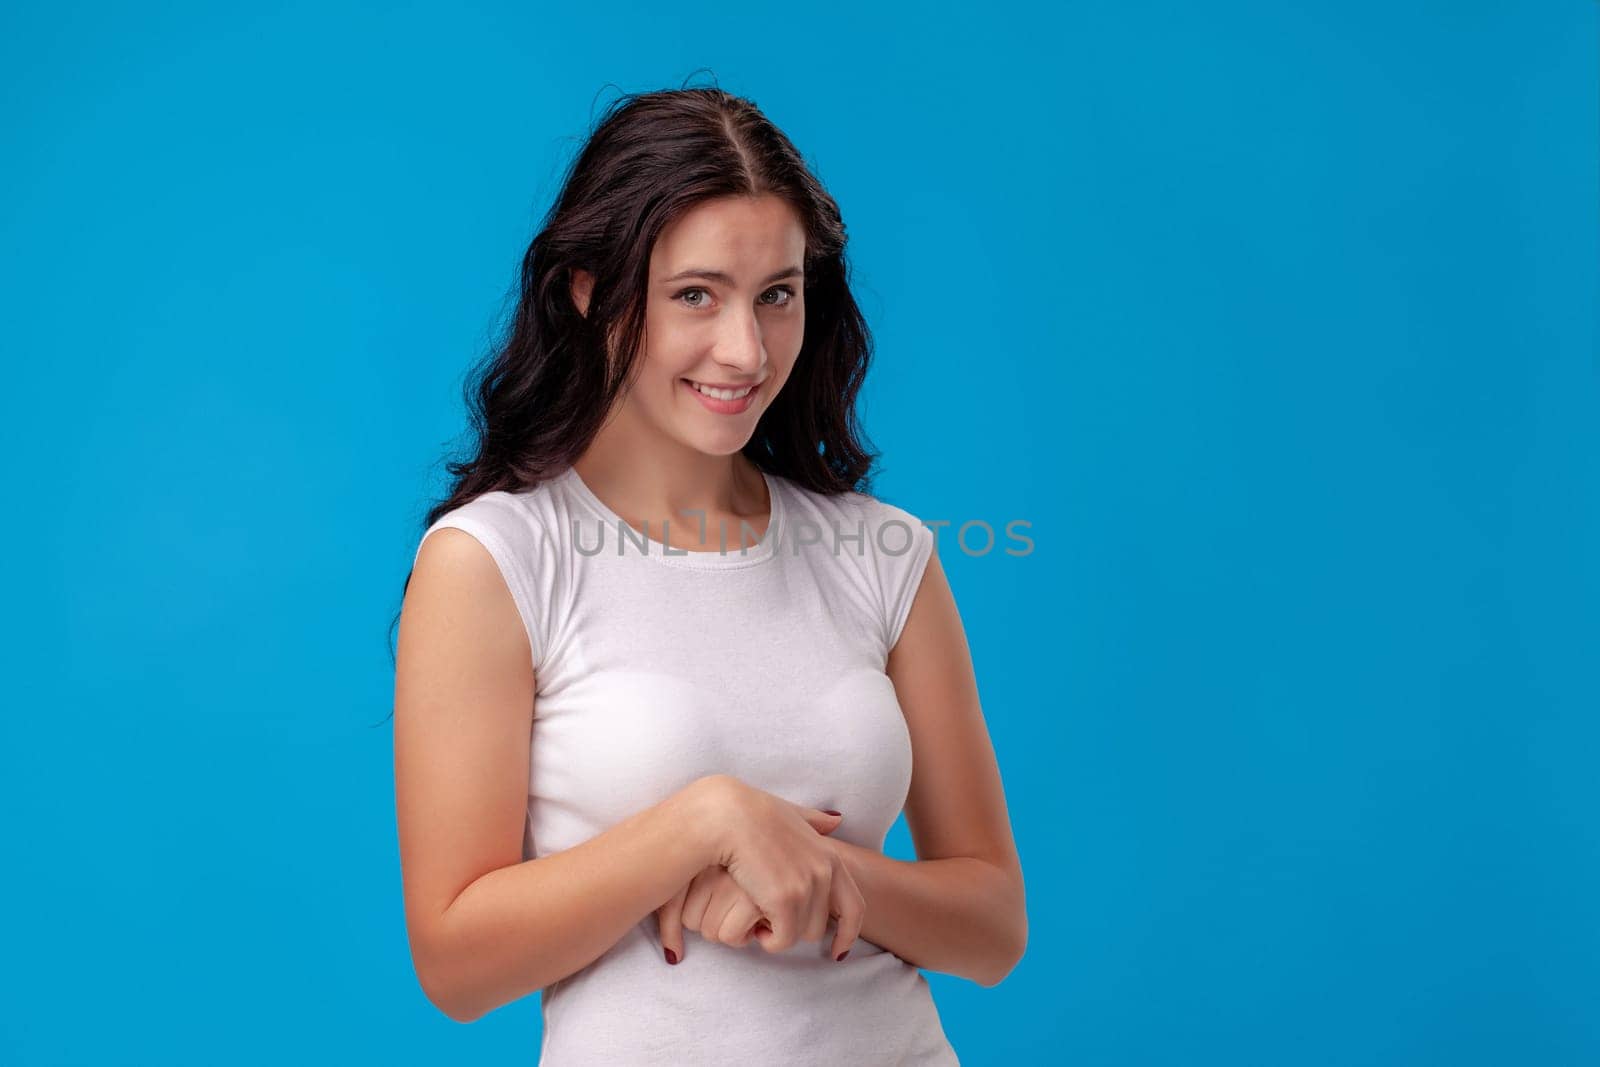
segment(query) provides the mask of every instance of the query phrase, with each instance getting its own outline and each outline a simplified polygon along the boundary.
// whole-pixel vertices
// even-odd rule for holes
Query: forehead
[[[651,252],[651,274],[660,276],[694,268],[725,271],[742,280],[745,274],[762,273],[773,267],[802,262],[805,246],[804,231],[798,214],[786,200],[770,195],[759,197],[730,197],[701,202],[663,230]]]

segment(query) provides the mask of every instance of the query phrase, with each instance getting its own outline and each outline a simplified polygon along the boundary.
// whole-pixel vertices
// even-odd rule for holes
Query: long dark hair
[[[871,360],[872,336],[849,288],[845,228],[838,206],[785,135],[750,101],[717,88],[693,87],[622,95],[605,109],[564,176],[562,188],[523,257],[517,306],[502,339],[470,375],[464,392],[476,453],[445,468],[455,480],[449,494],[426,513],[419,535],[443,514],[489,491],[528,489],[570,467],[596,436],[638,357],[644,330],[649,261],[654,242],[667,226],[703,201],[719,197],[777,195],[793,206],[806,232],[804,340],[791,374],[741,452],[758,467],[824,494],[870,490],[875,459],[854,407]],[[570,286],[573,269],[590,271],[595,278],[586,315],[573,302]]]

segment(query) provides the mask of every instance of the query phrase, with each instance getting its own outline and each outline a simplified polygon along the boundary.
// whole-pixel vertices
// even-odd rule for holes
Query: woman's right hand
[[[752,934],[769,954],[790,949],[799,940],[822,941],[831,918],[838,922],[830,954],[836,958],[858,938],[864,916],[865,900],[837,851],[824,837],[839,825],[841,816],[793,802],[754,787],[731,775],[717,775],[709,780],[718,842],[712,862],[723,866],[760,911],[770,929],[758,926]]]

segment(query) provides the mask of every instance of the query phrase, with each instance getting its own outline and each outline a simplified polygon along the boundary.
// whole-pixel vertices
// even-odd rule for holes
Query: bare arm
[[[1023,873],[1013,841],[999,770],[981,709],[970,653],[955,601],[938,558],[932,556],[908,618],[886,665],[913,738],[913,777],[904,813],[920,859],[913,861],[895,859],[832,836],[827,839],[845,861],[866,902],[862,936],[920,967],[966,977],[986,987],[998,984],[1022,958],[1028,937]]]
[[[429,962],[430,998],[455,1021],[468,1022],[587,966],[617,942],[630,927],[649,916],[707,864],[695,846],[696,805],[693,787],[689,787],[573,848],[485,873],[468,885],[440,917],[431,937],[434,952]]]
[[[702,779],[575,847],[539,859],[521,860],[535,686],[527,632],[489,551],[463,530],[444,528],[429,536],[418,555],[402,611],[397,658],[395,732],[396,797],[408,935],[418,979],[430,1000],[454,1021],[468,1022],[584,968],[716,859],[717,836],[710,826],[714,808]]]
[[[1016,920],[1022,909],[1021,886],[1008,872],[974,856],[905,861],[830,836],[829,840],[844,860],[866,902],[861,937],[922,968],[967,978],[987,988],[996,985],[1007,975],[1022,954]]]

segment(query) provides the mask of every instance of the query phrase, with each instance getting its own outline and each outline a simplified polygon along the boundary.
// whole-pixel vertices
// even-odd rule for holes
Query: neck
[[[704,518],[761,516],[770,505],[759,469],[741,454],[711,455],[672,442],[636,440],[614,423],[602,431],[573,465],[586,485],[632,525],[648,519],[650,531],[660,531],[663,519],[680,529],[697,529],[703,512]]]

